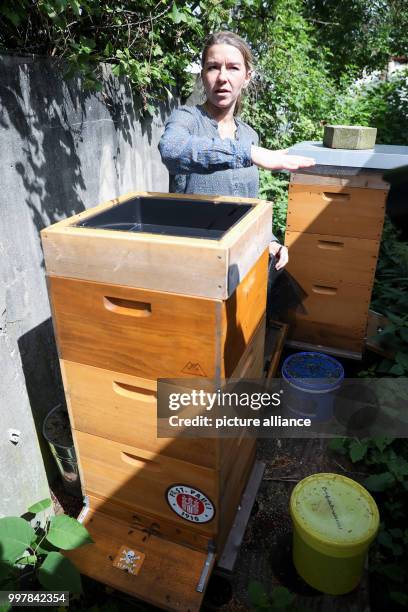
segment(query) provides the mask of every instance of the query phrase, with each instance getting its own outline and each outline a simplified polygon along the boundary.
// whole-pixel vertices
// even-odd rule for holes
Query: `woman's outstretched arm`
[[[242,143],[233,139],[224,139],[212,137],[198,136],[193,133],[196,119],[188,108],[181,108],[174,111],[166,125],[165,131],[159,143],[159,148],[162,159],[170,174],[188,174],[192,173],[205,174],[220,170],[242,168],[252,166],[251,153],[251,144]]]

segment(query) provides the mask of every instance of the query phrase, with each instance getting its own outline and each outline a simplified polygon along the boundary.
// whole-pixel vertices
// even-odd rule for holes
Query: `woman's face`
[[[248,84],[250,80],[250,75],[245,66],[244,58],[239,49],[231,45],[225,44],[216,44],[211,46],[207,52],[205,63],[201,73],[203,83],[207,98],[209,102],[220,109],[235,106],[235,103],[244,86]]]

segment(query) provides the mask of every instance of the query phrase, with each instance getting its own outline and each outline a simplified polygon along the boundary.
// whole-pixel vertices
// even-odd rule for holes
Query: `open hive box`
[[[258,378],[262,376],[268,258],[268,245],[271,239],[271,203],[259,200],[172,194],[132,193],[58,223],[42,231],[50,299],[67,400],[84,490],[90,506],[84,521],[96,543],[68,554],[83,573],[168,610],[198,610],[214,557],[221,554],[255,459],[255,440],[243,437],[226,439],[157,438],[157,378]]]

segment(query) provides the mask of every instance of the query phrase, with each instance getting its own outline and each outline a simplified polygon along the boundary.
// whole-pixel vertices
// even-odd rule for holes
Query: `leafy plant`
[[[408,488],[408,440],[395,438],[357,439],[338,438],[331,441],[329,447],[332,451],[339,452],[349,457],[352,462],[367,468],[367,476],[362,483],[373,495],[379,507],[381,521],[379,534],[371,553],[371,559],[370,570],[374,576],[373,584],[383,586],[383,593],[379,595],[386,602],[393,601],[395,610],[397,605],[406,606],[408,602],[408,561],[404,553],[408,544],[408,530],[406,526],[406,499]]]
[[[21,517],[6,517],[0,518],[0,589],[7,590],[19,590],[23,581],[29,579],[32,583],[36,579],[45,590],[62,590],[77,594],[82,591],[80,574],[71,561],[58,551],[61,550],[71,550],[93,541],[87,529],[74,518],[64,515],[47,518],[44,528],[40,526],[32,527],[29,521]],[[47,498],[35,504],[28,509],[28,513],[35,515],[51,507],[51,499]]]
[[[288,610],[294,610],[293,605],[296,596],[286,588],[281,586],[278,586],[273,589],[269,596],[264,587],[259,581],[251,581],[248,588],[250,601],[255,610],[267,612],[280,612]]]
[[[382,347],[392,353],[393,358],[383,359],[372,365],[370,370],[362,372],[363,376],[385,375],[400,376],[408,376],[408,243],[399,240],[399,233],[390,220],[386,219],[384,227],[378,263],[377,267],[371,306],[374,310],[386,316],[389,323],[373,337],[380,339]]]

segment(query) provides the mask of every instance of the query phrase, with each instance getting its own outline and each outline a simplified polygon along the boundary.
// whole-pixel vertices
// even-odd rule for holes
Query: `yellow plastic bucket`
[[[349,592],[355,588],[361,579],[368,547],[377,534],[379,523],[379,515],[377,505],[367,490],[352,479],[337,474],[319,473],[306,478],[297,484],[292,493],[290,501],[290,512],[294,526],[293,539],[293,561],[298,574],[311,586],[324,593],[338,595]]]

